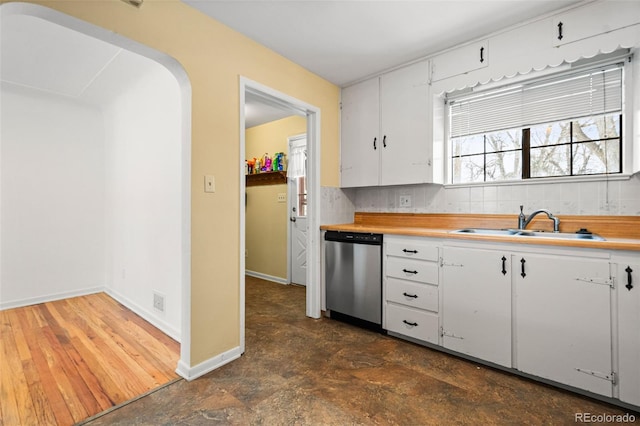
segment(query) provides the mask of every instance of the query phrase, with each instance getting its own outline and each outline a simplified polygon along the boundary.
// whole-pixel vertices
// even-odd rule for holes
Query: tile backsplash
[[[355,209],[355,191],[352,189],[343,189],[332,187],[321,187],[321,213],[320,224],[330,224],[349,223],[353,222]]]
[[[558,215],[640,215],[640,174],[636,174],[629,179],[552,183],[507,184],[463,187],[446,187],[428,184],[386,187],[374,187],[345,189],[322,187],[322,224],[352,222],[354,211],[373,212],[420,213],[469,213],[492,214],[518,214],[520,204],[524,205],[525,214],[539,208],[546,208]],[[400,196],[411,196],[411,207],[400,207]]]

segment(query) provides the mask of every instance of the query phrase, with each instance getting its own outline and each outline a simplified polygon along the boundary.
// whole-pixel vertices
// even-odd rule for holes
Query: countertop
[[[354,223],[327,225],[320,226],[322,230],[330,230],[348,232],[376,233],[392,235],[397,235],[481,241],[516,244],[539,245],[562,247],[574,247],[609,250],[640,251],[640,238],[620,238],[616,236],[607,236],[605,232],[593,230],[591,231],[603,237],[606,241],[586,240],[573,240],[516,236],[482,235],[451,233],[452,230],[470,227],[485,228],[513,228],[513,226],[487,226],[487,217],[476,215],[481,220],[477,221],[478,225],[468,225],[471,215],[450,215],[449,221],[451,226],[441,226],[448,221],[442,220],[445,215],[438,215],[435,219],[429,215],[409,215],[412,220],[408,220],[407,215],[375,214],[374,220],[366,220],[371,218],[369,213],[357,213]],[[461,216],[465,225],[459,226]],[[430,221],[439,226],[430,227]],[[496,219],[497,215],[492,215],[491,220]],[[633,217],[632,222],[640,219]],[[386,217],[381,219],[381,215]]]

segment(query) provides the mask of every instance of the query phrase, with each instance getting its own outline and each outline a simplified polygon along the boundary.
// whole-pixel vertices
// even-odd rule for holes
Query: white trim
[[[603,174],[601,175],[567,176],[563,177],[532,178],[520,180],[512,180],[470,183],[448,184],[442,185],[446,188],[457,188],[476,187],[497,186],[530,185],[535,184],[552,184],[556,183],[589,182],[612,181],[627,181],[631,179],[632,175],[626,174]]]
[[[178,342],[181,341],[180,331],[169,324],[163,321],[143,307],[128,299],[127,297],[112,289],[107,287],[104,291],[106,294],[121,304],[170,337]]]
[[[189,381],[196,379],[216,369],[221,367],[234,360],[239,358],[243,352],[239,346],[238,346],[198,364],[198,365],[191,367],[181,359],[178,364],[177,369],[174,371],[180,376]]]
[[[154,49],[109,30],[41,5],[17,2],[0,4],[0,16],[21,15],[33,16],[65,27],[141,55],[155,61],[166,68],[175,78],[180,88],[182,113],[181,121],[181,154],[182,168],[181,172],[182,214],[181,280],[182,296],[181,353],[180,364],[189,365],[191,361],[191,292],[191,145],[191,87],[189,77],[184,69],[178,61],[164,53]]]
[[[320,183],[321,179],[320,166],[321,153],[320,149],[321,141],[321,110],[314,107],[307,112],[307,150],[309,158],[306,180],[308,189],[307,202],[308,236],[307,247],[307,257],[306,316],[317,319],[321,317],[321,248],[320,229],[321,211],[320,207],[321,191]]]
[[[105,292],[105,286],[98,286],[96,287],[91,287],[83,289],[66,292],[52,294],[13,301],[0,303],[0,311],[28,306],[60,300]]]
[[[249,276],[277,283],[286,285],[290,283],[289,279],[287,278],[278,277],[258,272],[247,270],[245,270],[245,274]]]
[[[239,250],[239,285],[240,289],[239,312],[239,316],[240,350],[241,354],[245,352],[245,291],[246,281],[245,276],[246,270],[246,260],[245,256],[246,250],[246,205],[247,199],[245,170],[247,166],[245,160],[246,156],[245,125],[246,118],[245,114],[246,92],[246,84],[243,77],[240,75],[239,84],[240,127],[239,132],[240,137],[239,146],[239,162],[241,167],[239,167],[240,192],[239,207],[239,223],[240,227]]]

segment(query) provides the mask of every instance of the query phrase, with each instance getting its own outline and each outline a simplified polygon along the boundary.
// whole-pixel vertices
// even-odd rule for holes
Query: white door
[[[308,230],[307,219],[307,199],[306,176],[306,167],[297,167],[297,171],[290,170],[294,176],[289,176],[289,195],[290,245],[291,250],[290,269],[290,280],[292,284],[306,285],[307,259],[307,234]],[[289,160],[292,165],[295,161],[294,156],[301,155],[299,160],[306,158],[306,136],[303,135],[289,139]],[[301,163],[305,163],[304,159]]]

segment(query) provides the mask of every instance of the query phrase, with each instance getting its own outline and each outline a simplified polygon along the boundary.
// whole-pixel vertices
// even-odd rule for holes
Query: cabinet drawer
[[[438,332],[439,326],[437,314],[433,313],[387,303],[386,306],[386,324],[387,330],[393,332],[424,341],[436,344],[438,343]]]
[[[404,258],[411,258],[421,260],[428,260],[437,262],[439,257],[438,247],[418,243],[413,241],[392,240],[386,242],[386,255]]]
[[[438,264],[435,262],[420,261],[408,259],[403,259],[388,257],[386,263],[386,276],[407,280],[438,285]]]
[[[387,278],[386,283],[386,300],[400,304],[416,308],[429,310],[434,312],[438,312],[438,287],[427,284],[416,283],[408,281],[400,280],[393,278]]]

